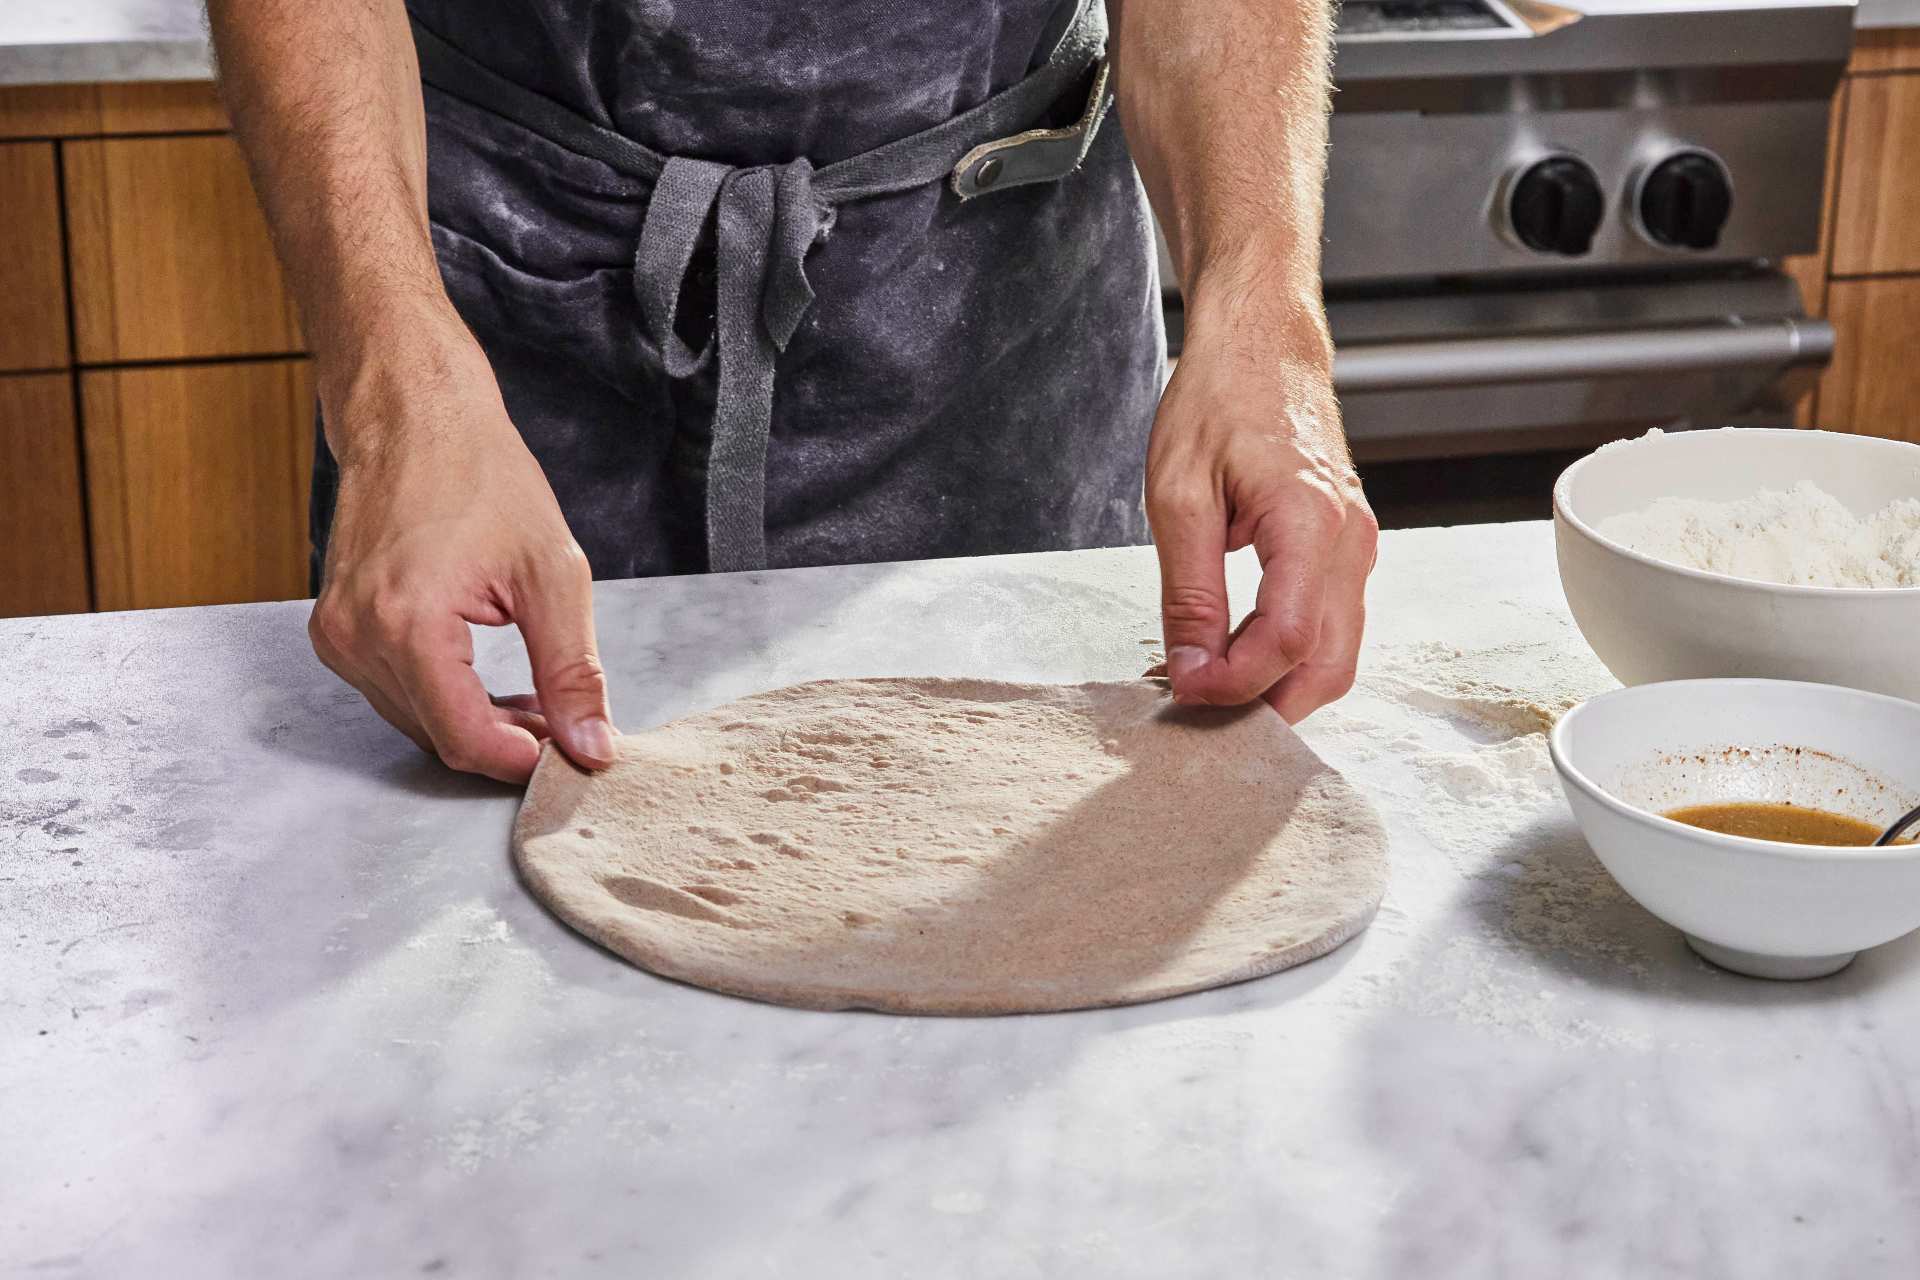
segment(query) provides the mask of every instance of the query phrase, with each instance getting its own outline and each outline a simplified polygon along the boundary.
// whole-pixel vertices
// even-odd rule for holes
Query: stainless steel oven
[[[1339,21],[1324,253],[1325,293],[1337,348],[1336,381],[1355,452],[1364,459],[1435,457],[1584,444],[1646,426],[1783,420],[1791,397],[1830,357],[1833,331],[1806,313],[1779,260],[1817,247],[1830,100],[1852,46],[1851,0],[1346,0]]]

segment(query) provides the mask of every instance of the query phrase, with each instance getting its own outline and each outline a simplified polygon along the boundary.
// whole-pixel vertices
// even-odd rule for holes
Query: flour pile
[[[1920,586],[1920,498],[1900,499],[1863,520],[1812,482],[1802,482],[1786,490],[1764,490],[1746,499],[1726,503],[1671,497],[1597,523],[1600,534],[1643,554],[1678,565],[1758,581],[1817,587],[1883,588]]]
[[[1564,625],[1560,640],[1516,642],[1486,648],[1464,649],[1436,641],[1382,649],[1360,679],[1371,691],[1424,712],[1444,717],[1500,739],[1523,734],[1547,734],[1562,715],[1587,698],[1619,684],[1578,638]]]

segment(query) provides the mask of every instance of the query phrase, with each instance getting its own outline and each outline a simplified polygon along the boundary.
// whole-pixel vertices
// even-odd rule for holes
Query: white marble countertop
[[[1856,15],[1856,27],[1864,29],[1875,28],[1920,27],[1920,0],[1859,0]]]
[[[203,0],[8,0],[0,9],[0,84],[202,79],[211,77],[212,58],[203,23]],[[1920,26],[1920,0],[1859,0],[1857,24],[1862,27]]]
[[[1261,981],[1130,1009],[983,1021],[793,1012],[684,988],[625,966],[552,920],[516,883],[506,850],[515,792],[441,771],[385,727],[308,654],[301,603],[0,622],[0,1274],[46,1276],[537,1276],[1653,1276],[1920,1275],[1920,934],[1868,953],[1834,979],[1773,985],[1712,970],[1614,887],[1578,837],[1553,786],[1541,739],[1491,695],[1455,696],[1461,672],[1507,673],[1518,690],[1601,683],[1563,609],[1544,523],[1388,534],[1375,580],[1364,686],[1303,726],[1313,745],[1377,800],[1392,833],[1393,885],[1372,929],[1328,958]],[[620,722],[635,728],[751,691],[814,677],[932,672],[1066,680],[1135,675],[1157,627],[1152,552],[1135,550],[601,584],[597,609]],[[525,665],[511,634],[482,633],[480,667],[507,688]],[[1235,558],[1235,598],[1247,600],[1253,565]]]
[[[203,0],[6,0],[0,7],[0,85],[14,84],[209,79],[212,73],[212,58],[204,21]]]

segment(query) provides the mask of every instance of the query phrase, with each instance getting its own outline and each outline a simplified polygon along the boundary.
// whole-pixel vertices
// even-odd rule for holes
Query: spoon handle
[[[1905,830],[1920,821],[1920,807],[1916,807],[1894,822],[1874,843],[1874,847],[1878,847],[1890,845],[1897,841]]]

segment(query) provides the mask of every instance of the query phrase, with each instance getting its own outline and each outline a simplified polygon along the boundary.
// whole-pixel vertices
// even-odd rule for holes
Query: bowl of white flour
[[[1840,684],[1920,700],[1920,444],[1827,432],[1731,428],[1644,436],[1604,447],[1568,468],[1554,487],[1554,516],[1560,576],[1573,616],[1598,657],[1625,684],[1721,676],[1759,676]]]

